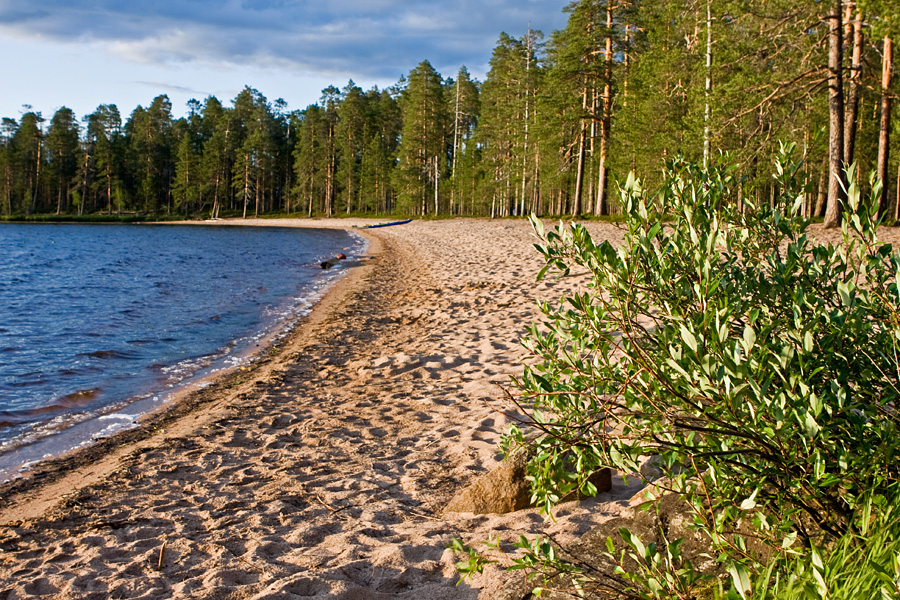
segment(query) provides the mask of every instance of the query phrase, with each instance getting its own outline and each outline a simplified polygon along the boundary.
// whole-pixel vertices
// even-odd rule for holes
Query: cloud
[[[38,5],[32,0],[7,0],[0,4],[0,33],[23,38],[98,45],[117,56],[133,62],[176,65],[191,64],[278,65],[308,74],[327,74],[364,79],[395,79],[426,58],[440,70],[455,69],[464,63],[476,74],[486,65],[500,31],[522,36],[529,25],[548,32],[566,25],[559,0],[463,0],[441,3],[428,0],[145,0],[136,3],[117,0],[42,0]]]
[[[189,95],[200,98],[204,98],[212,94],[206,91],[198,90],[188,86],[183,86],[160,81],[135,81],[134,83],[153,89],[158,93],[180,93]]]

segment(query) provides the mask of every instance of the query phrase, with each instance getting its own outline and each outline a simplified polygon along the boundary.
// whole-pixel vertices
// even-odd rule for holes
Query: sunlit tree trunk
[[[885,37],[883,43],[882,85],[881,102],[881,115],[879,133],[879,142],[876,172],[883,185],[881,197],[879,200],[881,211],[887,209],[888,187],[888,167],[892,100],[890,88],[892,75],[892,41],[889,37]],[[895,206],[895,215],[899,208]],[[898,189],[900,189],[900,181],[898,181]]]
[[[852,45],[850,79],[846,106],[844,144],[844,162],[849,165],[854,162],[855,143],[858,121],[858,112],[861,83],[862,64],[861,59],[863,46],[862,17],[861,13],[857,10],[855,20],[851,21],[853,4],[847,6],[847,26],[852,34]]]
[[[242,218],[246,219],[247,215],[247,210],[249,198],[249,158],[245,153],[244,158],[244,167],[243,188],[242,192],[243,200],[243,213]]]
[[[707,31],[706,58],[705,102],[704,117],[703,165],[707,166],[709,161],[710,153],[710,99],[712,87],[712,29],[711,0],[707,0],[707,8],[706,27]]]
[[[573,218],[577,216],[581,213],[581,205],[585,164],[585,148],[586,124],[583,115],[580,122],[579,144],[575,194],[572,213]],[[582,105],[583,114],[587,112],[587,108],[588,90],[586,85],[583,92],[583,107]]]
[[[829,31],[828,74],[830,127],[829,146],[829,179],[827,205],[824,223],[825,228],[836,228],[840,223],[840,206],[843,195],[845,177],[844,172],[844,104],[842,70],[843,41],[841,0],[833,0],[832,14],[828,16],[830,26]]]

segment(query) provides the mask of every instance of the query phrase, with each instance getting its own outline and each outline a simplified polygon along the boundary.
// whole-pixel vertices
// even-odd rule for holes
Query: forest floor
[[[510,376],[520,372],[525,350],[517,343],[526,326],[539,318],[535,300],[554,301],[588,283],[583,273],[534,283],[542,258],[530,245],[536,241],[526,221],[458,219],[424,222],[363,232],[370,241],[369,253],[341,264],[350,273],[285,340],[266,350],[261,360],[187,396],[167,413],[145,419],[139,429],[62,460],[44,463],[23,479],[0,488],[0,598],[43,596],[58,598],[413,598],[417,600],[510,597],[500,590],[521,587],[522,573],[503,573],[496,565],[469,581],[460,582],[447,543],[456,536],[473,545],[498,535],[506,548],[520,536],[548,532],[564,544],[625,510],[640,487],[615,476],[613,490],[593,499],[559,505],[550,521],[531,509],[505,515],[443,514],[444,506],[458,490],[499,463],[498,442],[513,415],[501,399]],[[359,220],[266,220],[234,223],[275,226],[348,227],[371,222]],[[610,223],[588,223],[594,239],[621,240],[621,230]],[[885,230],[888,238],[900,238],[896,230]]]

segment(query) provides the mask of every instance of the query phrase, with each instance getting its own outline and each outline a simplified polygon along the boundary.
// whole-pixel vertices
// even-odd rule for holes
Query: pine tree
[[[214,96],[210,96],[206,100],[202,109],[201,130],[205,139],[203,143],[201,163],[199,167],[204,181],[202,189],[204,194],[212,197],[210,213],[210,217],[214,219],[218,218],[222,203],[226,196],[226,190],[230,187],[225,183],[230,180],[229,171],[229,152],[230,114]]]
[[[526,112],[531,93],[529,77],[533,55],[525,40],[518,40],[502,32],[490,62],[491,68],[483,85],[480,96],[481,109],[479,122],[477,142],[482,147],[482,157],[486,171],[490,174],[485,192],[491,196],[491,216],[507,216],[516,212],[521,191],[521,183],[527,179],[528,174],[522,169],[525,159],[524,151],[527,127]]]
[[[327,153],[328,147],[329,126],[323,109],[315,103],[301,112],[297,144],[294,151],[294,194],[307,206],[307,215],[311,216],[320,209],[326,211],[326,182],[330,165],[330,158]]]
[[[450,180],[450,203],[449,208],[450,214],[458,214],[462,211],[464,191],[468,187],[464,178],[459,176],[462,170],[459,168],[464,156],[473,154],[475,150],[472,140],[480,117],[480,91],[478,82],[472,79],[466,67],[462,66],[459,71],[456,79],[452,84],[448,100],[452,105],[451,109],[453,125],[453,143],[451,149]]]
[[[335,129],[335,137],[336,151],[340,159],[336,177],[340,185],[346,213],[350,214],[353,209],[360,210],[360,185],[359,181],[364,141],[368,135],[367,116],[368,109],[366,97],[361,89],[350,80],[342,91],[341,99],[337,109],[337,121]]]
[[[99,178],[95,182],[96,192],[95,196],[103,198],[106,206],[107,212],[111,213],[115,203],[117,211],[121,211],[123,204],[121,197],[117,199],[121,194],[121,174],[123,158],[122,143],[122,125],[119,111],[115,105],[100,105],[90,117],[88,123],[90,137],[93,141],[93,160]]]
[[[71,183],[77,172],[78,162],[79,134],[79,127],[74,113],[70,108],[62,107],[53,116],[47,133],[48,169],[55,192],[56,202],[56,215],[69,211],[69,202],[71,191]]]
[[[19,210],[28,214],[33,214],[36,210],[40,185],[41,165],[43,161],[43,134],[42,129],[44,118],[38,113],[31,111],[24,113],[12,138],[13,162],[13,170],[19,177],[15,183],[19,206]]]
[[[427,215],[429,201],[433,196],[435,200],[434,213],[439,211],[438,197],[441,169],[446,167],[447,149],[446,127],[449,119],[446,113],[446,105],[443,98],[443,83],[441,77],[428,61],[424,61],[411,71],[400,101],[403,126],[399,151],[399,163],[395,171],[395,187],[404,209],[416,214]]]
[[[13,149],[12,140],[18,127],[18,123],[13,119],[4,117],[0,126],[0,192],[2,192],[2,198],[4,214],[11,217],[13,210],[13,182],[14,172]]]
[[[172,125],[171,102],[165,94],[155,98],[147,110],[140,106],[134,110],[125,126],[125,133],[131,152],[131,172],[135,182],[136,195],[142,210],[158,215],[164,207],[168,213],[171,208],[170,186],[174,170],[170,134]]]

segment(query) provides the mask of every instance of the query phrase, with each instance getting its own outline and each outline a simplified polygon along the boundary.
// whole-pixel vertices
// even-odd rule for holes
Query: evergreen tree
[[[107,212],[111,214],[114,203],[119,213],[124,205],[121,175],[123,157],[122,144],[122,125],[119,111],[115,105],[100,105],[90,117],[88,123],[90,137],[93,141],[93,159],[98,178],[94,184],[96,188],[95,196],[101,199],[105,204]]]
[[[170,134],[172,125],[171,102],[165,94],[155,98],[148,109],[139,106],[134,110],[125,126],[125,133],[131,152],[131,172],[136,185],[136,195],[142,209],[153,214],[159,214],[163,208],[169,213],[171,206],[170,185],[174,170]]]
[[[47,132],[48,170],[55,193],[50,195],[56,197],[56,214],[68,213],[72,182],[77,172],[78,166],[79,128],[74,112],[66,107],[61,107],[52,118]]]
[[[294,151],[294,179],[295,183],[294,194],[305,204],[308,217],[319,211],[327,214],[331,207],[329,195],[331,191],[334,155],[333,148],[332,124],[327,110],[314,103],[301,112],[297,145]]]
[[[188,103],[190,112],[187,118],[175,122],[174,137],[177,141],[175,161],[175,176],[172,188],[175,211],[188,215],[194,210],[199,209],[202,204],[202,176],[200,167],[203,142],[200,130],[202,122],[199,112],[199,102],[193,100]]]
[[[533,59],[525,43],[502,32],[490,62],[491,68],[482,88],[480,97],[481,109],[477,141],[482,148],[482,157],[490,184],[484,190],[491,198],[491,216],[506,216],[515,213],[520,189],[519,182],[525,175],[522,171],[526,125],[525,113],[529,92],[526,86],[526,69]]]
[[[429,199],[434,198],[434,213],[439,211],[439,185],[441,177],[441,169],[446,168],[447,150],[446,126],[448,121],[443,94],[443,83],[440,75],[428,61],[424,61],[411,71],[400,101],[403,125],[399,153],[399,162],[395,171],[395,187],[398,192],[398,198],[404,209],[416,214],[427,215]]]
[[[42,129],[43,119],[39,113],[28,111],[22,117],[18,127],[12,137],[12,154],[13,172],[18,175],[18,179],[13,180],[14,190],[13,194],[14,212],[34,213],[36,209],[40,185],[41,165],[43,161],[43,136]]]
[[[365,139],[369,136],[367,119],[368,115],[367,99],[362,90],[350,80],[343,90],[340,102],[337,108],[337,120],[335,132],[336,151],[340,159],[336,177],[340,183],[341,191],[340,195],[344,202],[346,214],[350,213],[355,208],[360,209],[359,174]]]
[[[226,196],[226,191],[231,186],[225,185],[229,180],[229,157],[230,114],[214,96],[209,96],[203,105],[200,129],[203,139],[202,155],[199,167],[203,182],[201,190],[204,195],[211,198],[210,217],[214,219],[218,217],[221,206]]]
[[[450,204],[449,209],[451,214],[458,214],[463,211],[465,192],[468,188],[462,166],[466,162],[465,156],[474,154],[475,148],[472,141],[480,115],[479,83],[472,79],[466,67],[462,66],[459,71],[456,79],[452,84],[448,100],[451,106],[453,141],[451,149],[450,182]]]
[[[2,192],[3,209],[5,215],[10,216],[13,211],[13,205],[12,201],[13,193],[13,181],[15,170],[15,166],[13,160],[13,149],[12,140],[18,127],[18,123],[13,119],[4,117],[0,126],[0,192]]]
[[[389,90],[372,89],[366,92],[368,111],[367,115],[368,125],[366,132],[368,140],[360,162],[360,188],[361,198],[365,199],[364,209],[385,213],[391,212],[393,208],[394,191],[391,182],[395,156],[397,152],[401,127],[401,111],[395,95]]]

